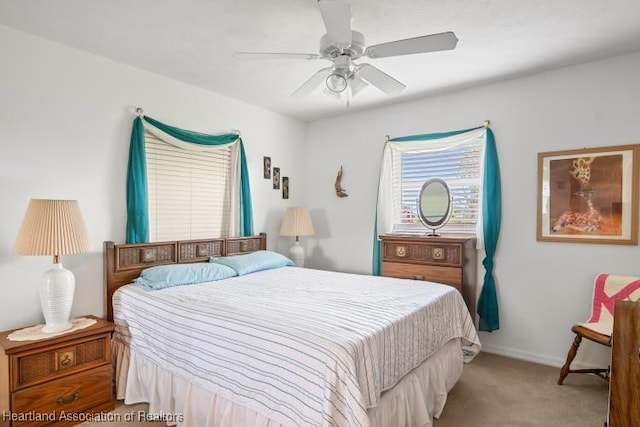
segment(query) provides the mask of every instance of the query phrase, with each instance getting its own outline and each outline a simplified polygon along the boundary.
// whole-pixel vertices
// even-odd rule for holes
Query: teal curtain
[[[249,236],[253,234],[253,227],[252,206],[249,181],[249,176],[245,151],[242,141],[237,134],[233,133],[218,135],[209,135],[190,131],[167,125],[149,117],[145,116],[134,119],[131,138],[127,180],[127,228],[126,239],[127,243],[143,243],[148,241],[147,183],[146,178],[146,165],[144,145],[144,129],[143,120],[169,135],[184,142],[203,145],[223,145],[231,143],[239,139],[240,163],[240,211],[239,232],[240,236]]]
[[[486,255],[483,261],[485,272],[483,285],[479,299],[477,310],[479,317],[479,330],[491,332],[499,329],[499,315],[494,274],[494,257],[499,237],[501,221],[501,184],[499,166],[494,134],[491,129],[487,129],[486,136],[483,205],[484,220],[483,227],[485,250]]]
[[[389,140],[389,142],[396,142],[419,141],[424,141],[440,139],[453,136],[471,131],[476,130],[483,126],[461,130],[446,132],[435,133],[414,135],[394,138]]]
[[[144,130],[141,117],[137,117],[134,121],[131,136],[127,177],[127,210],[126,243],[142,243],[147,242],[149,238],[147,194],[146,164],[144,136]]]
[[[378,238],[377,222],[378,220],[377,216],[377,212],[374,221],[373,246],[372,269],[372,274],[375,276],[381,276],[381,242]],[[376,211],[377,211],[377,201],[376,202]]]
[[[479,330],[489,332],[499,329],[499,314],[494,274],[494,257],[499,236],[501,221],[501,188],[499,166],[494,134],[491,129],[487,128],[485,139],[485,158],[483,182],[483,233],[486,255],[483,261],[485,272],[482,288],[477,309],[479,317]],[[390,139],[388,142],[426,141],[444,138],[479,129],[480,127],[455,131],[407,136]],[[374,275],[380,275],[381,261],[381,243],[378,238],[377,221],[377,211],[376,213],[373,242],[372,271]]]

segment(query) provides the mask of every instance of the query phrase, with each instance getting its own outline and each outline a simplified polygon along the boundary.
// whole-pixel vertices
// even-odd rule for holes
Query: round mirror
[[[437,178],[433,178],[425,182],[422,187],[419,194],[417,204],[417,211],[420,221],[427,227],[431,229],[430,236],[437,236],[435,230],[445,225],[450,217],[451,211],[451,199],[450,190],[447,184],[444,180]]]

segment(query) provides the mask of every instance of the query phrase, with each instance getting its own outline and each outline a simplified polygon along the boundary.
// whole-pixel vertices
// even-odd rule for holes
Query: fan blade
[[[312,60],[319,59],[320,55],[316,54],[298,53],[282,53],[260,52],[235,52],[232,56],[237,59],[248,60],[278,59],[295,59]]]
[[[323,93],[329,97],[334,99],[337,100],[341,100],[342,98],[342,94],[345,92],[336,92],[332,91],[325,87],[325,88],[323,91]]]
[[[358,68],[358,73],[361,78],[370,84],[376,87],[385,93],[391,95],[400,93],[406,86],[392,77],[375,67],[369,64],[361,64]]]
[[[354,96],[358,93],[363,89],[368,86],[368,84],[364,79],[359,76],[355,75],[349,82],[349,87],[351,91],[351,95]]]
[[[424,53],[437,51],[450,50],[455,48],[458,41],[456,35],[452,32],[441,33],[418,37],[390,42],[380,44],[367,47],[363,56],[371,58],[376,58]]]
[[[327,33],[332,42],[338,46],[349,46],[352,40],[351,23],[351,6],[349,2],[342,0],[318,0],[319,6],[324,24],[327,30]]]
[[[307,96],[315,89],[324,81],[325,81],[331,70],[331,67],[327,67],[322,69],[317,72],[290,95],[292,96],[290,97],[299,98]]]

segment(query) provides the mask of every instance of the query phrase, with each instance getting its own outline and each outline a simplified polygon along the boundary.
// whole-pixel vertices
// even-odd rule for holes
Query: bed
[[[113,339],[117,398],[129,403],[148,402],[151,418],[186,426],[360,426],[365,427],[430,426],[443,410],[447,394],[461,376],[463,363],[479,351],[480,345],[473,323],[461,295],[452,287],[424,282],[288,267],[275,268],[220,280],[150,291],[131,283],[146,267],[208,261],[210,256],[226,257],[266,250],[266,234],[249,237],[121,245],[105,242],[106,313],[117,324]]]

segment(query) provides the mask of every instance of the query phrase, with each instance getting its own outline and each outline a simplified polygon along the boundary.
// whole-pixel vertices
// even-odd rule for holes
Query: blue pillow
[[[148,268],[142,271],[140,276],[134,281],[149,290],[156,290],[175,286],[214,281],[237,276],[237,273],[233,269],[223,265],[207,263],[193,263],[189,264],[176,264],[157,266]]]
[[[259,271],[295,265],[293,261],[282,255],[273,251],[261,250],[247,254],[224,257],[211,257],[209,262],[230,267],[240,276],[254,272]]]

